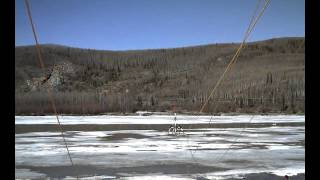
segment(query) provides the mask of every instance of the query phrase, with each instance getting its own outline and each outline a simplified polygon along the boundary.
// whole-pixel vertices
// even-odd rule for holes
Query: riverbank
[[[170,111],[161,112],[145,111],[138,111],[134,113],[130,113],[126,112],[127,113],[119,112],[97,113],[98,114],[64,114],[62,113],[57,115],[62,116],[96,116],[103,115],[122,116],[140,116],[159,115],[174,115],[175,112],[177,115],[200,115],[219,116],[230,116],[249,115],[305,115],[305,113],[304,112],[292,113],[276,112],[256,113],[240,113],[236,112],[220,113],[207,113],[203,112],[201,113],[197,112],[179,111],[176,112]],[[56,115],[52,113],[52,114],[46,113],[48,114],[36,113],[33,113],[29,114],[15,114],[15,116],[45,116]]]

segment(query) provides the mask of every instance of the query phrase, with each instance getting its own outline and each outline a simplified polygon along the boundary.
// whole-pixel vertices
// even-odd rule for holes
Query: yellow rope
[[[60,122],[57,111],[55,103],[50,87],[48,87],[47,90],[48,95],[51,105],[56,117],[61,135],[63,139],[66,150],[67,150],[68,156],[72,166],[74,166],[67,143],[64,134],[63,129]],[[41,54],[41,50],[40,45],[39,45],[37,36],[32,18],[31,14],[30,7],[28,0],[25,0],[26,10],[27,8],[27,14],[29,18],[30,24],[32,28],[33,33],[36,44],[36,47],[39,60],[41,69],[42,69],[43,73],[45,73],[45,67],[42,58]],[[50,83],[48,85],[52,87]],[[77,178],[78,180],[78,175]]]
[[[269,2],[269,0],[266,2],[263,8],[259,14],[257,18],[255,18],[256,13],[259,8],[261,1],[262,0],[258,0],[255,10],[252,16],[248,27],[246,31],[245,36],[242,43],[234,56],[227,67],[225,71],[220,78],[218,82],[215,86],[206,102],[202,107],[200,111],[200,113],[202,112],[210,97],[211,97],[228,70],[230,69],[232,64],[236,62],[235,61],[239,54],[241,49],[242,48],[244,47],[244,43],[253,29],[259,19],[260,18]],[[194,159],[194,155],[198,149],[198,147],[194,150],[194,154],[190,149],[191,156],[194,162],[197,162],[195,158]],[[254,116],[253,115],[249,121],[249,123],[250,123]],[[224,156],[229,150],[228,150],[222,155]],[[209,123],[209,125],[212,119],[212,117],[211,116]],[[216,104],[215,109],[219,106],[217,105]],[[190,124],[188,129],[190,129],[191,125]],[[188,138],[188,145],[189,143],[189,136]],[[231,146],[228,148],[229,149]]]
[[[262,15],[266,8],[269,3],[270,0],[266,0],[266,3],[265,3],[263,8],[256,19],[255,19],[253,23],[250,24],[246,32],[243,40],[232,59],[228,65],[224,72],[220,77],[210,94],[203,105],[200,110],[200,113],[204,111],[203,110],[214,93],[221,82],[225,76],[225,75],[232,67],[232,66],[236,61],[239,55],[241,50],[244,46],[250,34],[258,21]]]
[[[245,43],[246,40],[250,34],[257,22],[262,15],[266,8],[269,3],[270,0],[266,0],[266,1],[263,8],[260,13],[258,17],[256,18],[254,23],[249,31],[248,30],[243,41],[237,52],[235,56],[234,55],[235,59],[233,63],[232,60],[230,63],[232,64],[236,62],[236,58],[239,56],[239,52]],[[235,139],[234,139],[233,143],[226,149],[222,155],[216,158],[217,160],[218,161],[219,161],[229,152],[231,148],[236,142],[238,138],[237,138]],[[253,119],[255,115],[251,115],[253,116],[251,117],[247,124],[250,124]],[[247,126],[243,127],[242,132],[241,130],[240,136],[243,133],[246,128],[246,127]]]

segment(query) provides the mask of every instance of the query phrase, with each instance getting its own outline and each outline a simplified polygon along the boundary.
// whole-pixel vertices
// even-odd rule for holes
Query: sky
[[[73,47],[108,50],[124,50],[147,49],[170,48],[219,43],[241,42],[255,8],[259,0],[29,0],[32,15],[40,44],[59,44]],[[304,37],[305,31],[305,0],[271,0],[269,5],[247,41],[256,41],[280,37]],[[24,0],[15,0],[15,45],[18,46],[35,44],[31,27],[28,20]]]

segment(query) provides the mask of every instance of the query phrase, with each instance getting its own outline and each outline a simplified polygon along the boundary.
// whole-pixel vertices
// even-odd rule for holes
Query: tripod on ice
[[[174,119],[174,123],[172,126],[171,124],[168,131],[169,135],[177,135],[184,134],[184,132],[182,126],[181,126],[176,123],[177,120],[176,113],[173,115],[175,115]]]

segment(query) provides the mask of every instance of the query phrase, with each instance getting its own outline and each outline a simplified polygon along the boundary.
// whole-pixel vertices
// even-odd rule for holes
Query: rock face
[[[31,91],[43,90],[47,88],[51,88],[56,89],[64,80],[65,73],[66,74],[74,73],[74,70],[71,63],[69,62],[63,62],[53,66],[51,70],[45,77],[33,78],[31,80],[27,80],[26,83],[30,90]]]

